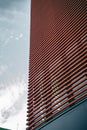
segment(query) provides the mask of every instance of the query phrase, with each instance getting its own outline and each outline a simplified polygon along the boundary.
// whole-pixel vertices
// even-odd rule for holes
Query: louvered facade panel
[[[86,20],[87,22],[86,16],[87,18],[86,9],[86,0],[31,0],[31,28],[30,45],[29,74],[28,97],[27,126],[27,130],[34,130],[44,123],[53,118],[53,117],[66,109],[68,109],[84,98],[87,97],[87,37],[86,30],[87,32]]]

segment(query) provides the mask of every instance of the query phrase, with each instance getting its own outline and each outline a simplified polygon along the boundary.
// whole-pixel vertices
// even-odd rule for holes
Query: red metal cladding
[[[84,98],[87,97],[87,37],[86,33],[87,29],[86,22],[87,18],[86,9],[86,0],[31,0],[31,23],[30,46],[30,56],[29,63],[30,61],[29,70],[28,95],[27,120],[27,130],[34,130],[48,120],[52,118],[57,114],[63,111],[67,108],[69,109],[71,107]]]

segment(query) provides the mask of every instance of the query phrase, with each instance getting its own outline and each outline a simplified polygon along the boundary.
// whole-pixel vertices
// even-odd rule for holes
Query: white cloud
[[[17,40],[19,40],[19,37],[14,38]]]
[[[15,39],[18,40],[22,38],[23,37],[23,33],[21,33],[17,36],[16,37]]]
[[[2,109],[4,107],[8,108],[12,106],[17,99],[18,101],[18,99],[25,91],[25,87],[26,85],[24,81],[20,81],[19,83],[19,81],[15,81],[15,83],[12,83],[6,86],[4,86],[2,87],[6,89],[4,90],[3,88],[2,93],[2,94],[0,98],[0,102],[1,104],[0,109]]]
[[[20,33],[19,38],[22,38],[23,37],[23,33]]]
[[[25,82],[23,81],[25,80],[19,81],[21,80],[18,80],[14,82],[9,84],[10,85],[3,87],[6,88],[1,90],[3,91],[0,91],[0,125],[1,127],[10,128],[12,130],[17,130],[17,124],[18,126],[21,130],[25,130],[23,129],[25,128],[21,129],[23,128],[21,127],[25,127],[26,121],[26,103],[27,105],[26,101],[27,103],[26,96],[27,94],[26,93],[27,87]],[[18,102],[21,104],[18,105],[17,101]],[[19,109],[18,106],[22,106]],[[21,99],[25,98],[24,99],[24,100]]]
[[[12,130],[25,130],[26,128],[26,105],[25,103],[23,108],[18,115],[15,115],[14,118],[12,117],[9,118],[7,122],[2,125],[2,127],[11,129]]]

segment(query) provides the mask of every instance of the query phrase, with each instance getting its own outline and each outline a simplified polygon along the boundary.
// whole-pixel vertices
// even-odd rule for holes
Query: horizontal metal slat
[[[80,92],[77,93],[66,101],[64,103],[65,103],[72,99],[73,98],[74,98],[78,95],[85,91],[86,91],[86,93],[87,96],[87,92],[86,89],[87,91],[87,88],[84,89]],[[61,105],[59,107],[55,108],[55,109],[48,112],[47,114],[49,114],[61,106]],[[40,121],[41,117],[38,121],[36,121],[30,125],[30,127],[34,125],[33,124],[39,121]],[[69,103],[68,106],[72,104],[70,103]],[[76,101],[71,101],[74,102]],[[63,106],[63,102],[62,104]],[[51,108],[50,106],[49,108]],[[75,98],[75,100],[76,100],[76,99]],[[66,106],[67,106],[67,105],[66,104]],[[52,105],[52,107],[53,107],[53,106]],[[48,111],[48,108],[47,109]],[[47,116],[47,115],[46,114],[46,116]]]
[[[69,55],[68,58],[69,60],[67,60],[67,62],[69,62],[69,60],[72,60],[75,57],[79,55],[82,55],[80,53],[82,53],[82,51],[84,50],[84,48],[82,49],[82,46],[79,49],[77,54],[77,50],[73,50],[72,55]],[[62,63],[61,63],[61,61],[59,61],[58,66],[59,67],[59,64],[62,67],[61,64],[63,64],[65,66],[66,66],[64,62],[66,61],[66,59],[63,60]],[[35,80],[35,82],[37,82],[36,86],[39,82],[40,79],[38,79],[38,78]],[[46,69],[46,73],[45,74],[47,74],[48,73],[48,70]],[[85,50],[87,47],[85,46]],[[49,76],[48,75],[46,75],[49,78]],[[83,44],[83,47],[84,47],[84,44]],[[63,57],[64,55],[62,55]],[[53,70],[54,71],[55,69]],[[34,82],[34,79],[33,82]],[[82,50],[81,50],[82,49]],[[74,53],[73,52],[74,52]],[[76,53],[75,52],[76,52]],[[67,56],[66,56],[67,57]],[[53,64],[54,65],[54,64]],[[51,70],[50,70],[51,71]],[[46,78],[46,77],[45,78]]]

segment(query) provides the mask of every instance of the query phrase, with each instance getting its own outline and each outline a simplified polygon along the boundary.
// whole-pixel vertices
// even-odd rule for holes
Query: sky
[[[7,129],[16,130],[25,130],[26,126],[26,115],[27,97],[27,84],[28,78],[29,54],[30,31],[30,0],[0,0],[0,127],[9,128]]]

